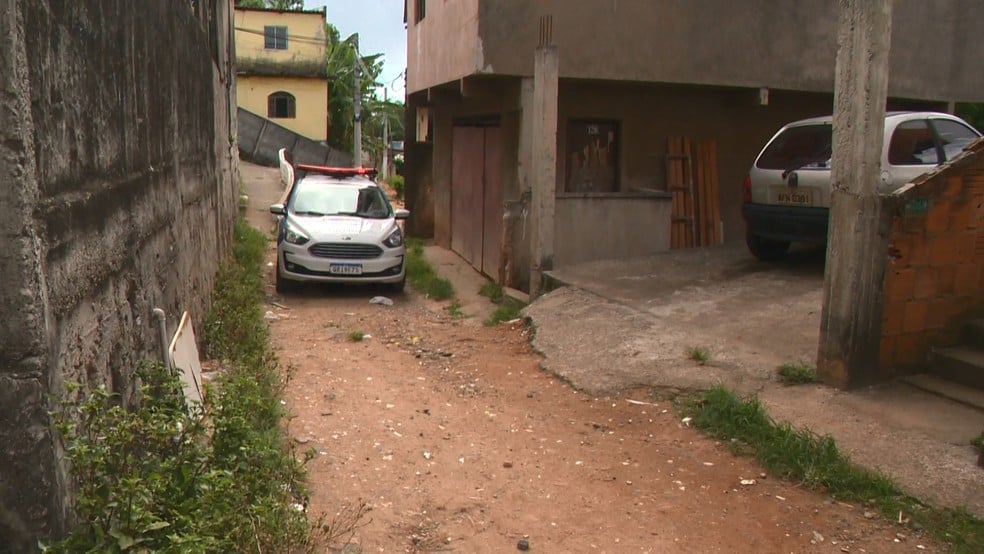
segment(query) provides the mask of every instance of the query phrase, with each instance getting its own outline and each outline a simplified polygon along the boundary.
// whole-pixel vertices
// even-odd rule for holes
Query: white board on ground
[[[169,346],[169,354],[172,366],[179,372],[184,390],[186,402],[190,408],[194,403],[201,404],[203,391],[201,374],[202,370],[192,323],[188,312],[184,312],[177,330]]]

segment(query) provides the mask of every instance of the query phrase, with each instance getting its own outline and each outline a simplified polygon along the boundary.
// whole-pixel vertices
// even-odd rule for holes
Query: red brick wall
[[[889,241],[889,257],[883,292],[883,311],[879,358],[881,370],[903,370],[924,365],[929,349],[934,346],[947,346],[959,342],[961,326],[970,315],[984,307],[984,139],[973,144],[964,155],[937,171],[921,178],[889,199],[887,204],[892,220]]]

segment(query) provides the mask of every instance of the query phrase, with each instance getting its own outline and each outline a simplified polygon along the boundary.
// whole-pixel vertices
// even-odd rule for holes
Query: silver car
[[[827,116],[793,122],[783,127],[766,145],[757,158],[743,184],[743,213],[746,224],[746,242],[752,254],[763,260],[777,259],[784,255],[792,242],[826,243],[831,193],[832,116]],[[891,192],[959,154],[967,144],[980,137],[980,133],[960,118],[945,113],[927,112],[897,112],[886,114],[879,191],[883,193]]]
[[[404,259],[406,253],[403,231],[397,222],[410,216],[407,210],[394,210],[382,189],[362,170],[324,168],[323,172],[310,172],[291,185],[285,204],[272,204],[270,212],[279,216],[277,245],[276,289],[281,293],[289,291],[295,282],[383,283],[396,293],[403,290],[406,276]]]

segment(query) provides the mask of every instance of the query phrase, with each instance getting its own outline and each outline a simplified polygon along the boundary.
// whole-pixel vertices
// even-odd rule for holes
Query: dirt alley
[[[485,328],[480,314],[454,320],[445,307],[412,291],[392,297],[394,306],[370,305],[371,297],[385,293],[372,287],[304,287],[290,296],[275,295],[272,264],[267,269],[267,310],[274,348],[293,376],[286,393],[290,432],[300,450],[317,453],[308,464],[312,512],[329,518],[364,502],[368,510],[355,531],[332,546],[345,552],[512,552],[524,538],[534,552],[881,552],[940,551],[939,544],[866,512],[863,506],[846,505],[765,475],[751,459],[733,456],[727,447],[684,425],[667,401],[652,399],[644,389],[598,398],[582,394],[541,369],[529,345],[529,328],[517,323]],[[265,231],[271,226],[265,203],[276,194],[276,170],[246,166],[243,173],[251,194],[250,221]],[[363,341],[352,341],[352,332],[366,333]]]

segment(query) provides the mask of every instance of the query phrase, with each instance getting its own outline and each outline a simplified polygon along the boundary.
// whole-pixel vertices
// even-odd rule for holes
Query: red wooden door
[[[482,272],[496,280],[498,279],[501,250],[502,210],[500,138],[500,127],[485,127],[484,167],[484,206]]]
[[[480,127],[455,126],[453,130],[452,155],[451,205],[451,247],[473,266],[481,268],[482,252],[483,216],[484,130]]]

